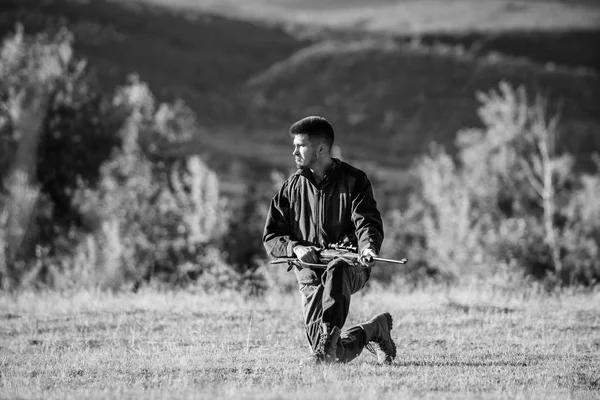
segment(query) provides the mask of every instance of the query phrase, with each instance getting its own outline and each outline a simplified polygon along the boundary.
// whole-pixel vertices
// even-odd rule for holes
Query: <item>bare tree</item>
[[[538,198],[539,203],[543,210],[543,218],[546,243],[550,249],[555,271],[559,274],[562,270],[559,236],[554,220],[556,195],[555,178],[561,160],[556,154],[558,116],[547,118],[547,106],[545,100],[538,96],[534,104],[529,110],[530,124],[529,131],[523,138],[531,144],[530,152],[518,159],[528,181]]]
[[[532,211],[524,203],[535,203],[542,211],[544,240],[549,249],[554,270],[559,274],[562,270],[560,234],[555,223],[557,182],[571,172],[572,158],[567,155],[558,155],[557,149],[558,129],[558,114],[549,118],[547,100],[538,95],[533,102],[529,101],[525,87],[514,88],[502,81],[498,90],[493,90],[487,93],[478,93],[478,98],[482,103],[479,114],[486,127],[485,129],[473,128],[460,132],[457,142],[461,150],[461,156],[471,191],[488,193],[487,186],[492,192],[503,191],[525,214]]]

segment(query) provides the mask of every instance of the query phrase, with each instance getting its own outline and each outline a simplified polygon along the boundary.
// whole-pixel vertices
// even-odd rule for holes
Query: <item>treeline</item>
[[[261,290],[261,279],[254,276],[263,252],[259,253],[260,237],[254,231],[262,228],[233,222],[238,218],[253,219],[254,204],[260,204],[252,193],[240,207],[228,207],[219,190],[219,178],[198,156],[169,151],[172,146],[189,140],[196,130],[195,115],[183,102],[157,104],[149,88],[134,75],[110,96],[103,95],[83,60],[77,60],[72,51],[72,34],[65,29],[53,36],[43,35],[28,38],[20,28],[3,42],[1,57],[0,83],[2,94],[0,127],[2,192],[1,196],[0,279],[4,289],[34,286],[61,288],[84,286],[108,288],[137,287],[147,281],[156,280],[177,285],[199,282],[207,288],[242,287],[252,284],[251,290]],[[245,236],[257,238],[233,243],[231,239]]]
[[[442,148],[434,146],[415,166],[413,171],[420,183],[420,190],[411,197],[408,209],[402,212],[392,212],[389,219],[388,251],[395,253],[408,252],[417,278],[426,275],[452,281],[468,277],[487,282],[497,280],[504,286],[517,285],[528,279],[541,280],[549,289],[561,285],[596,285],[600,275],[600,153],[592,153],[594,168],[590,171],[576,170],[574,157],[559,148],[560,116],[548,115],[547,101],[539,96],[529,96],[522,87],[514,88],[502,81],[498,89],[477,95],[481,105],[478,112],[484,128],[462,129],[457,136],[458,157],[454,160]]]
[[[198,285],[208,290],[230,288],[257,293],[267,289],[265,258],[260,241],[266,207],[271,194],[249,189],[242,202],[234,205],[221,195],[218,176],[197,156],[171,150],[175,146],[187,142],[198,128],[194,114],[182,101],[158,104],[147,85],[134,75],[110,95],[104,94],[85,63],[73,55],[72,34],[67,30],[28,37],[19,29],[4,40],[0,55],[0,283],[4,290],[32,287],[98,287],[107,289],[136,288],[147,282],[162,282],[169,285]],[[408,270],[379,269],[374,276],[391,274],[391,280],[418,282],[429,279],[456,282],[466,279],[496,279],[506,284],[529,276],[551,284],[595,284],[600,276],[600,201],[600,169],[586,173],[574,170],[573,158],[555,147],[561,124],[547,113],[542,99],[530,99],[523,90],[502,83],[498,91],[480,95],[480,116],[486,128],[458,132],[459,159],[454,159],[437,146],[418,161],[413,170],[420,184],[405,209],[385,212],[387,238],[383,252],[388,256],[409,257]]]

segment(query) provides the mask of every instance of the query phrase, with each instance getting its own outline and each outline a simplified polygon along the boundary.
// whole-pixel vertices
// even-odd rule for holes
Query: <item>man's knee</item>
[[[348,262],[340,258],[336,258],[327,264],[325,272],[329,274],[338,275],[347,274],[348,268],[350,266]]]
[[[336,259],[329,262],[322,277],[322,283],[326,292],[330,293],[334,292],[338,295],[342,295],[348,298],[351,294],[351,278],[350,274],[351,270],[351,266],[344,260],[340,259]]]

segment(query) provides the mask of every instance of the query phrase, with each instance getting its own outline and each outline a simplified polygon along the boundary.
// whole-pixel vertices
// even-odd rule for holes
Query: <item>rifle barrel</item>
[[[383,262],[395,264],[405,264],[407,263],[407,259],[405,258],[398,260],[387,259],[378,257],[374,257],[373,260]],[[289,261],[297,260],[296,259],[290,258],[277,258],[273,260],[272,259],[271,264],[286,263]]]
[[[398,260],[387,259],[378,257],[374,257],[373,260],[383,262],[397,264],[405,264],[407,263],[407,259],[405,258]]]

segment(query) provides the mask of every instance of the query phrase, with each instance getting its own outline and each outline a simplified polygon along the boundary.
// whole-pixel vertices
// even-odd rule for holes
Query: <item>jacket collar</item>
[[[320,185],[316,185],[316,179],[314,175],[310,169],[298,169],[295,174],[303,176],[316,186],[320,186],[322,187],[326,185],[333,179],[338,175],[341,169],[341,161],[337,158],[332,157],[333,162],[329,168],[325,171],[324,177]]]

